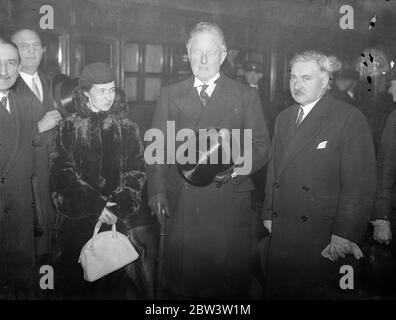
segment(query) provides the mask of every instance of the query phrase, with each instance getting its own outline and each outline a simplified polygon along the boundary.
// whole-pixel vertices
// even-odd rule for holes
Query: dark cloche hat
[[[81,73],[79,81],[79,85],[80,87],[89,85],[109,83],[110,82],[115,81],[115,76],[113,71],[110,66],[106,63],[100,62],[96,62],[88,65],[84,67]]]

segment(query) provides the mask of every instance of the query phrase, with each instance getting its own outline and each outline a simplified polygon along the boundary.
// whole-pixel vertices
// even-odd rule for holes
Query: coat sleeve
[[[393,111],[389,116],[386,123],[382,136],[378,151],[377,160],[377,191],[375,205],[375,209],[371,218],[375,220],[379,219],[388,220],[392,211],[391,207],[392,193],[395,184],[396,170],[396,111]]]
[[[338,236],[345,238],[354,242],[360,242],[368,225],[368,222],[373,208],[376,186],[376,167],[374,147],[371,134],[365,117],[360,113],[353,112],[348,117],[341,135],[340,151],[341,157],[341,190],[334,223],[332,233]]]
[[[52,149],[50,155],[51,172],[50,177],[50,189],[52,198],[55,206],[60,213],[71,218],[83,218],[91,220],[97,220],[106,204],[107,199],[85,181],[84,181],[77,169],[73,153],[73,123],[66,121],[61,123]]]
[[[110,207],[110,211],[112,212],[120,218],[125,219],[129,218],[139,212],[142,203],[141,194],[144,185],[146,181],[146,177],[143,153],[143,145],[140,136],[138,125],[128,119],[124,119],[122,127],[124,131],[122,136],[125,140],[125,153],[124,157],[125,161],[122,170],[120,180],[120,184],[116,190],[109,196],[109,201],[117,204],[116,206]]]
[[[276,147],[279,136],[278,130],[279,124],[279,117],[277,117],[274,127],[274,132],[272,140],[272,156],[268,164],[267,169],[267,173],[265,187],[265,195],[261,218],[264,220],[272,220],[274,189],[273,191],[275,180],[275,169],[276,161],[275,157],[276,153],[275,147]]]
[[[150,130],[157,130],[163,134],[164,141],[157,144],[156,154],[163,160],[163,163],[149,163],[148,168],[148,191],[149,199],[156,195],[160,193],[166,194],[166,182],[167,180],[169,167],[166,163],[166,143],[167,139],[166,134],[167,130],[168,110],[168,95],[166,89],[163,89],[157,102],[156,108],[153,117],[152,125]],[[148,156],[152,156],[149,153]]]
[[[268,130],[257,91],[252,89],[248,99],[247,106],[245,110],[243,128],[246,129],[251,129],[252,134],[248,142],[251,143],[251,147],[244,145],[244,157],[251,157],[251,169],[249,173],[245,175],[240,175],[233,179],[233,184],[238,184],[245,180],[250,175],[258,170],[266,164],[270,158],[270,140]],[[246,166],[246,159],[244,164]]]

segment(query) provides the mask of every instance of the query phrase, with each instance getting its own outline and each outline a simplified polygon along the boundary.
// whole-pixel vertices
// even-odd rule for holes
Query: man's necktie
[[[296,127],[299,127],[303,120],[304,112],[302,107],[300,107],[300,110],[298,116],[296,120]]]
[[[0,106],[3,107],[9,112],[7,108],[7,97],[5,96],[4,95],[0,102]]]
[[[206,92],[205,90],[208,88],[208,85],[202,85],[201,88],[202,86],[200,93],[199,97],[200,97],[201,102],[204,107],[206,107],[207,104],[210,97],[209,96]]]
[[[40,101],[40,102],[42,101],[39,89],[37,82],[37,81],[36,77],[33,77],[32,80],[32,90],[33,92]]]

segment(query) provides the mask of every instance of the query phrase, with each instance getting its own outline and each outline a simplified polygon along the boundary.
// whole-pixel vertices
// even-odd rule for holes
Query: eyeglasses
[[[111,94],[109,95],[115,94],[116,89],[114,86],[113,88],[107,89],[103,88],[99,88],[94,90],[96,94],[97,93],[100,96],[106,96],[107,94]]]

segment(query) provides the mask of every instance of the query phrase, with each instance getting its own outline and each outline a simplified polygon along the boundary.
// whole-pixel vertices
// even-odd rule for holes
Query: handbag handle
[[[98,237],[98,233],[102,225],[102,222],[99,220],[96,224],[95,226],[93,235],[90,248],[93,250],[95,241]],[[112,236],[113,238],[117,238],[116,226],[115,222],[112,226]]]

